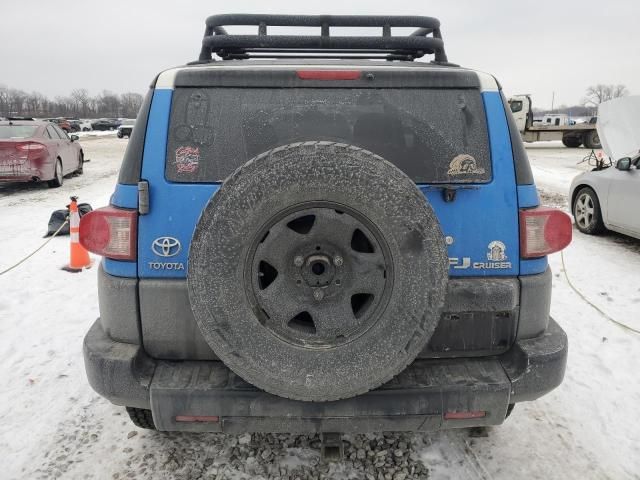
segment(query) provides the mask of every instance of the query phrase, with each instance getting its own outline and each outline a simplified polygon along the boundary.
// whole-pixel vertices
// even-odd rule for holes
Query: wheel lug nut
[[[343,259],[340,255],[334,257],[334,264],[339,267],[343,265]]]
[[[318,301],[322,300],[324,296],[324,292],[320,289],[316,289],[313,294],[315,299]]]
[[[296,267],[300,267],[302,266],[304,262],[304,258],[301,256],[296,256],[294,259],[294,264]]]

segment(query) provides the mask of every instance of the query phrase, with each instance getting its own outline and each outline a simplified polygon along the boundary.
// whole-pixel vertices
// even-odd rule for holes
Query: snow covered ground
[[[565,381],[559,388],[537,401],[518,405],[504,425],[488,430],[486,437],[473,437],[465,430],[419,435],[361,436],[351,437],[353,458],[339,465],[319,466],[313,438],[284,435],[255,435],[248,444],[248,438],[207,434],[164,434],[137,429],[129,421],[123,408],[113,406],[93,392],[86,382],[81,350],[83,335],[98,315],[95,268],[74,275],[60,270],[68,259],[68,237],[53,240],[31,260],[0,278],[0,478],[152,478],[375,478],[358,457],[358,449],[379,451],[384,462],[414,467],[415,478],[458,479],[592,479],[640,479],[640,432],[638,428],[640,337],[615,326],[575,294],[566,283],[559,254],[549,258],[554,274],[552,314],[569,334],[570,354]],[[80,139],[90,163],[86,163],[84,176],[68,179],[60,190],[34,185],[0,185],[0,271],[41,244],[51,210],[64,207],[73,193],[97,208],[108,203],[126,141],[108,136]],[[589,299],[614,318],[640,329],[640,241],[613,234],[591,238],[575,231],[573,244],[564,252],[567,269],[572,281]],[[565,207],[570,178],[583,168],[575,165],[588,151],[548,143],[527,146],[546,203]],[[387,479],[402,479],[401,471],[386,467]]]
[[[118,132],[115,130],[109,130],[105,131],[95,130],[90,131],[81,131],[73,133],[73,135],[77,135],[82,139],[88,139],[96,137],[106,137],[115,136]]]
[[[548,192],[567,196],[571,181],[578,174],[592,169],[587,162],[580,162],[592,151],[584,148],[565,148],[560,141],[550,141],[525,144],[531,162],[537,186]]]

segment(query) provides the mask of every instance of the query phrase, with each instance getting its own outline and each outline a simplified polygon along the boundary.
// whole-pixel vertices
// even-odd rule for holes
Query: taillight
[[[570,217],[563,212],[552,208],[544,207],[539,207],[520,211],[520,239],[521,257],[526,258],[532,258],[544,256],[561,250],[570,244],[572,237],[572,225]]]
[[[89,251],[112,259],[125,260],[136,260],[137,230],[137,211],[117,208],[109,206],[92,211],[82,217],[80,224],[80,243]]]
[[[16,148],[19,150],[26,151],[40,151],[46,149],[45,145],[39,143],[31,142],[27,142],[29,143],[24,143],[18,144]]]
[[[304,80],[355,80],[361,77],[361,71],[343,70],[299,70],[297,73],[298,78]]]

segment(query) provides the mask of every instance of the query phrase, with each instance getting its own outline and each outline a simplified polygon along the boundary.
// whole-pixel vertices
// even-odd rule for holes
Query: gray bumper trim
[[[496,425],[503,421],[508,403],[536,399],[559,385],[564,375],[568,347],[565,332],[551,319],[548,328],[540,337],[518,342],[505,354],[495,357],[418,360],[389,383],[369,393],[341,401],[318,403],[287,400],[261,391],[243,381],[220,362],[212,361],[185,362],[154,361],[145,354],[139,346],[115,342],[106,335],[99,321],[94,324],[84,340],[85,365],[90,384],[96,391],[116,404],[152,409],[156,426],[164,430],[213,431],[238,432],[246,431],[299,432],[338,431],[347,432],[383,431],[416,431],[484,425]],[[479,411],[487,411],[485,417],[468,420],[444,420],[444,413],[451,411]],[[175,422],[176,415],[220,416],[218,423]]]
[[[420,354],[418,358],[436,358],[462,356],[481,356],[501,354],[508,350],[516,338],[516,331],[519,325],[525,337],[536,336],[546,328],[546,319],[542,323],[539,318],[548,318],[551,273],[532,276],[539,277],[538,281],[509,278],[482,277],[466,278],[451,278],[448,285],[446,303],[438,326],[430,342]],[[141,279],[138,284],[140,304],[140,319],[143,344],[146,352],[152,357],[167,360],[217,360],[216,356],[203,337],[193,315],[187,291],[187,282],[182,279]],[[111,277],[100,275],[100,282],[112,282]],[[109,312],[109,305],[101,305],[101,313]],[[520,308],[521,298],[528,302],[526,309]]]
[[[488,277],[450,278],[447,290],[446,303],[439,324],[430,341],[419,355],[419,358],[435,358],[497,355],[506,352],[515,340],[537,337],[547,328],[551,293],[551,273],[548,269],[544,274],[504,278]],[[107,274],[101,266],[98,277],[101,323],[108,335],[115,340],[127,343],[142,344],[147,354],[154,358],[168,360],[219,360],[205,341],[193,316],[185,279],[150,279],[120,278]]]
[[[119,342],[113,340],[105,333],[100,320],[96,320],[85,337],[83,346],[83,350],[86,372],[90,384],[95,391],[115,404],[141,408],[149,408],[149,388],[156,365],[154,361],[147,356],[139,345]]]

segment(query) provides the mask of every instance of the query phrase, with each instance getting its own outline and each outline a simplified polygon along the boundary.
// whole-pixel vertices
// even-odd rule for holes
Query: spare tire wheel
[[[398,168],[371,152],[350,145],[327,142],[307,142],[282,146],[253,158],[228,178],[206,206],[197,225],[190,248],[188,283],[190,302],[200,329],[208,344],[230,369],[258,388],[286,398],[309,401],[329,401],[355,396],[384,384],[411,363],[433,334],[441,313],[448,277],[445,243],[436,215],[416,185]]]

